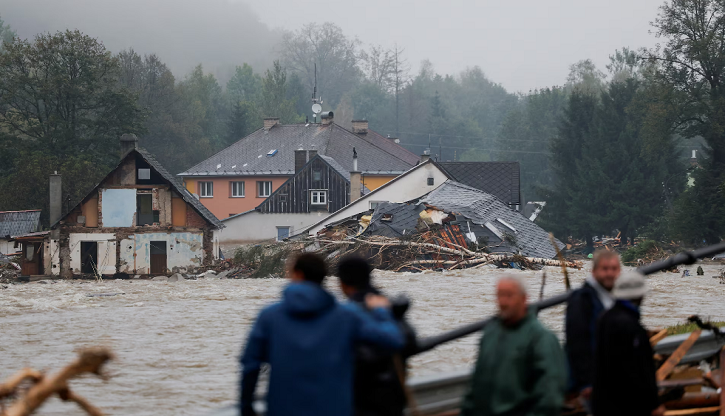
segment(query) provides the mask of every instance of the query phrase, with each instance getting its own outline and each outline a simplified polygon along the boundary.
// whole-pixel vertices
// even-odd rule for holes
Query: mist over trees
[[[298,30],[279,33],[274,46],[263,45],[268,62],[240,57],[223,76],[211,73],[203,65],[175,72],[162,56],[129,48],[114,54],[99,40],[76,31],[62,31],[22,41],[6,23],[0,22],[0,192],[13,197],[0,200],[0,210],[47,207],[47,174],[61,170],[70,199],[75,201],[117,161],[119,135],[134,132],[171,172],[178,173],[261,127],[263,117],[279,117],[283,123],[300,123],[312,118],[311,97],[323,97],[323,110],[335,110],[335,122],[348,128],[352,119],[368,119],[373,130],[400,139],[402,144],[419,155],[428,149],[436,160],[481,161],[520,161],[523,200],[548,202],[541,221],[562,239],[570,237],[591,241],[593,236],[620,232],[623,237],[675,238],[691,243],[716,242],[725,231],[725,143],[722,80],[725,63],[720,45],[725,42],[725,13],[714,0],[671,0],[665,3],[653,24],[663,46],[653,50],[623,48],[612,52],[607,68],[598,68],[589,58],[572,63],[564,86],[544,86],[524,94],[513,94],[487,77],[481,67],[473,66],[455,74],[438,74],[433,63],[425,60],[414,73],[406,57],[404,45],[365,45],[333,23],[311,23]],[[703,148],[697,167],[689,165],[689,150]]]

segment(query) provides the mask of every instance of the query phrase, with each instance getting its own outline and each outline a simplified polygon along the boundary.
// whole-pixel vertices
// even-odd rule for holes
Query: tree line
[[[134,132],[171,172],[178,173],[261,127],[263,117],[280,117],[283,123],[299,123],[311,118],[310,104],[315,87],[325,110],[335,110],[337,123],[349,128],[352,119],[367,118],[373,130],[401,139],[401,143],[417,154],[427,150],[439,160],[483,161],[512,160],[521,162],[523,198],[530,201],[548,201],[542,221],[561,238],[573,237],[591,240],[592,236],[621,232],[624,237],[646,234],[655,238],[675,238],[693,243],[718,241],[725,227],[722,220],[725,144],[720,80],[725,64],[719,42],[724,42],[725,13],[714,0],[668,0],[652,25],[663,42],[657,50],[615,50],[603,72],[588,59],[572,64],[566,83],[515,95],[486,77],[482,69],[474,66],[453,75],[439,74],[428,60],[413,74],[402,46],[364,45],[332,23],[312,24],[283,34],[275,64],[262,71],[242,63],[224,86],[200,65],[184,77],[176,77],[156,54],[142,56],[131,49],[111,54],[100,41],[76,31],[41,34],[31,40],[21,40],[0,20],[0,168],[0,209],[47,208],[47,176],[55,170],[62,172],[68,199],[75,202],[117,162],[119,135]],[[690,149],[701,149],[696,168],[688,161]]]

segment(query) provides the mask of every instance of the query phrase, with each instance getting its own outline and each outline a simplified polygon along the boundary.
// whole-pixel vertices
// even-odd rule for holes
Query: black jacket
[[[356,416],[402,416],[407,402],[399,372],[405,372],[407,358],[416,347],[416,337],[414,331],[404,318],[408,305],[407,298],[398,300],[391,300],[393,316],[405,338],[405,346],[402,351],[394,355],[387,351],[370,345],[364,345],[357,347],[354,384],[354,407]],[[369,289],[357,292],[351,300],[364,305],[365,296],[370,293],[380,294],[374,287]]]
[[[585,282],[581,287],[573,292],[568,302],[565,321],[566,344],[565,348],[570,372],[569,391],[578,392],[587,387],[591,386],[593,382],[594,364],[594,351],[596,343],[596,327],[598,320],[604,309],[596,291],[589,283]]]
[[[592,407],[594,416],[649,416],[659,405],[658,391],[652,350],[647,333],[640,323],[640,315],[638,309],[628,302],[618,301],[614,307],[602,315],[597,330],[598,341],[596,352],[596,360]]]

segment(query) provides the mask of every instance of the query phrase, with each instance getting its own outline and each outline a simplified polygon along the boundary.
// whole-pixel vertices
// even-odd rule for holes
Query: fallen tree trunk
[[[27,416],[31,414],[53,395],[58,394],[62,400],[75,402],[91,416],[103,416],[102,412],[93,406],[84,398],[73,393],[68,386],[68,381],[83,374],[89,373],[103,377],[102,370],[104,363],[113,358],[113,354],[105,348],[94,348],[80,351],[78,359],[53,375],[45,377],[34,377],[40,374],[28,369],[23,370],[14,376],[2,386],[11,386],[14,382],[14,391],[23,379],[35,378],[37,382],[29,389],[25,395],[18,398],[15,402],[11,404],[6,412],[2,413],[2,416]]]

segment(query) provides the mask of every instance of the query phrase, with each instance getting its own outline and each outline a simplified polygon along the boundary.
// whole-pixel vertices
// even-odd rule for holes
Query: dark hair
[[[370,287],[370,272],[373,270],[367,261],[361,257],[352,255],[346,257],[341,260],[338,266],[337,274],[343,284],[359,289],[364,289]]]
[[[301,272],[305,281],[313,282],[319,284],[321,284],[327,274],[327,267],[323,258],[317,254],[307,253],[303,253],[296,257],[293,264],[292,269],[296,271]]]

